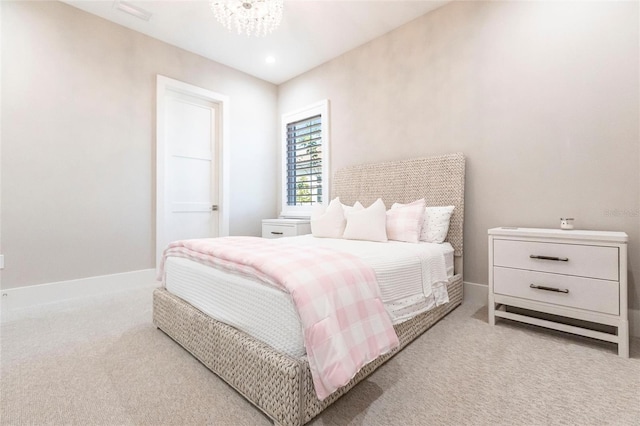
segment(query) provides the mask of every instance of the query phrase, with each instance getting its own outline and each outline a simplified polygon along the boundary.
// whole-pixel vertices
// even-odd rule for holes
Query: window
[[[328,141],[329,137],[328,128],[328,101],[325,100],[297,111],[283,115],[282,124],[283,145],[282,172],[282,216],[289,217],[309,217],[313,206],[327,202],[329,194],[329,183],[328,178],[329,162]]]

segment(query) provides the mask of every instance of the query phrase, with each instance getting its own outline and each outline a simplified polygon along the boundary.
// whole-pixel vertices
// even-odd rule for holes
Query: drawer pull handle
[[[276,235],[283,235],[283,232],[279,232],[271,231],[271,234]]]
[[[530,255],[530,258],[535,259],[547,260],[558,261],[562,261],[566,262],[570,259],[566,258],[556,257],[551,256],[537,255]]]
[[[569,293],[569,289],[562,289],[544,286],[539,286],[532,283],[531,285],[530,283],[530,288],[544,290],[548,291],[564,293],[568,294]]]

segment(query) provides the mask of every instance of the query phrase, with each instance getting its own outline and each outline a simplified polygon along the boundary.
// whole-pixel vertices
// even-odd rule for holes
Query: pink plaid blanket
[[[255,277],[265,283],[285,290],[291,295],[300,317],[304,334],[304,340],[315,389],[319,399],[323,400],[337,389],[347,384],[364,365],[397,347],[399,342],[388,314],[382,304],[374,271],[360,259],[350,254],[319,247],[303,246],[278,243],[255,237],[225,237],[208,239],[184,240],[171,243],[164,253],[160,273],[164,276],[163,268],[165,259],[170,256],[186,257],[234,273]]]

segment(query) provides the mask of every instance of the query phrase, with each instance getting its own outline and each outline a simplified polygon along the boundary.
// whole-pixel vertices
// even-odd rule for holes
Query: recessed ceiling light
[[[149,21],[152,16],[152,13],[125,1],[120,1],[116,0],[114,3],[114,7],[119,10],[129,14],[145,21]]]
[[[268,64],[274,64],[276,61],[275,57],[270,55],[265,58],[265,62]]]

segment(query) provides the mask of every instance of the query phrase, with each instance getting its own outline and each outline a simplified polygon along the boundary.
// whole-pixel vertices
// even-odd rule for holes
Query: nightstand
[[[311,233],[310,219],[264,219],[262,222],[262,238],[278,238],[302,235]]]
[[[627,234],[623,232],[614,232],[504,227],[489,229],[489,324],[495,325],[496,317],[509,319],[611,342],[617,343],[619,356],[629,358],[629,341],[627,297]]]

